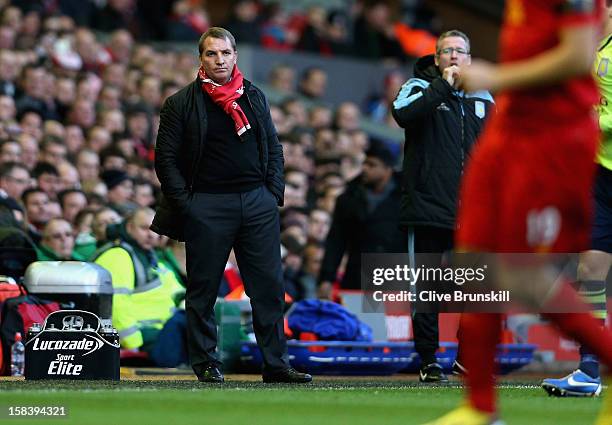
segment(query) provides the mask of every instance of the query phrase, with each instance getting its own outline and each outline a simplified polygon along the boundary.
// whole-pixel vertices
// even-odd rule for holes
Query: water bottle
[[[22,341],[21,333],[17,332],[15,335],[15,341],[11,349],[11,376],[24,376],[25,354],[25,347]]]

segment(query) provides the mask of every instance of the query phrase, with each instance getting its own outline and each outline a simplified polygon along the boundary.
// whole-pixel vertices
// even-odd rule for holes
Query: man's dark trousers
[[[409,229],[408,238],[409,248],[409,255],[428,253],[432,255],[422,256],[417,256],[417,261],[427,259],[426,267],[440,267],[442,263],[442,254],[453,249],[454,235],[453,230],[428,226],[414,226]],[[413,321],[413,330],[415,349],[421,358],[423,366],[436,362],[435,353],[439,346],[439,337],[438,312],[431,312],[433,306],[428,305],[427,312],[419,313],[419,308],[418,303],[413,304],[414,314],[412,315]],[[421,264],[413,265],[411,262],[410,267],[420,267]],[[416,286],[417,292],[419,289],[418,282]]]
[[[187,335],[190,360],[195,373],[200,374],[208,364],[221,364],[215,352],[217,341],[217,332],[214,314],[214,306],[225,267],[230,251],[234,250],[247,295],[250,299],[253,312],[253,325],[258,344],[263,356],[265,372],[275,372],[289,368],[283,318],[284,294],[280,254],[280,235],[279,216],[276,197],[263,185],[245,193],[194,193],[186,211],[186,246],[188,283],[186,297]]]

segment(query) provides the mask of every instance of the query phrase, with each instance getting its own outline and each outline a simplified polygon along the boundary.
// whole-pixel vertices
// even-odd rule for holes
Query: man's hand
[[[461,71],[461,77],[459,83],[459,87],[460,87],[467,92],[473,92],[481,90],[488,90],[495,91],[497,88],[497,81],[495,72],[496,66],[486,61],[476,60],[471,65],[464,67]]]
[[[324,281],[320,283],[320,284],[317,291],[317,297],[320,299],[327,300],[331,300],[332,294],[332,286],[331,282],[327,281]]]
[[[443,79],[445,79],[452,87],[457,88],[457,83],[460,79],[462,70],[456,65],[452,65],[443,70]]]

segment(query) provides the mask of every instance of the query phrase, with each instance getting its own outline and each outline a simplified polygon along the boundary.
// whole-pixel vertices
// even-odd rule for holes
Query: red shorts
[[[591,191],[595,167],[594,159],[597,147],[598,131],[595,123],[578,126],[553,129],[547,128],[528,131],[501,124],[495,117],[483,134],[468,165],[461,187],[456,246],[463,249],[486,252],[579,252],[589,247],[592,217],[592,198]]]

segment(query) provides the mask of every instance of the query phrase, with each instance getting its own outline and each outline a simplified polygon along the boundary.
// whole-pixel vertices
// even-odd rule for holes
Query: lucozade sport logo
[[[33,343],[33,351],[72,350],[86,351],[86,353],[82,355],[84,357],[101,348],[105,344],[102,340],[92,335],[85,335],[79,340],[43,340],[40,338],[36,338]]]

